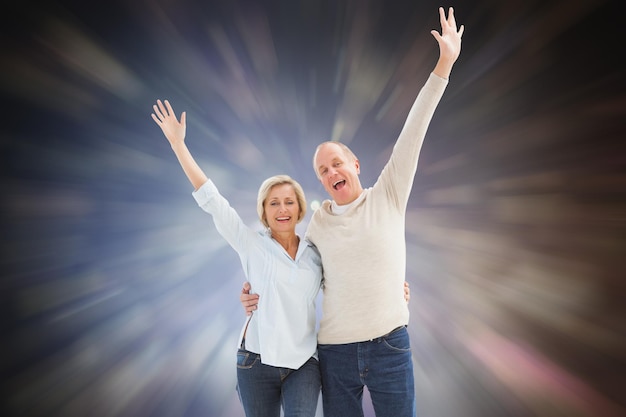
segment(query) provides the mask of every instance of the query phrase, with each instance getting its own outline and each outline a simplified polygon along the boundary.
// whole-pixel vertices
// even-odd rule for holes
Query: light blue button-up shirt
[[[247,324],[245,346],[247,350],[260,354],[262,363],[273,366],[297,369],[312,357],[317,357],[316,314],[315,302],[321,285],[322,275],[321,259],[316,247],[301,238],[295,259],[291,258],[281,245],[272,238],[268,232],[256,231],[246,226],[236,212],[219,192],[210,179],[192,194],[200,207],[212,215],[218,231],[239,254],[244,273],[254,292],[260,295],[258,308],[243,326],[239,340],[240,345]]]

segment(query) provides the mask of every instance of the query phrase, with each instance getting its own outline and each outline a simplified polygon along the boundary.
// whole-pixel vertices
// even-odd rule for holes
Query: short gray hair
[[[314,171],[318,179],[320,178],[315,161],[319,151],[323,146],[330,144],[335,144],[339,146],[342,150],[344,154],[350,161],[354,161],[358,160],[358,159],[351,149],[343,143],[338,141],[325,141],[318,145],[314,153],[312,162],[313,164]]]

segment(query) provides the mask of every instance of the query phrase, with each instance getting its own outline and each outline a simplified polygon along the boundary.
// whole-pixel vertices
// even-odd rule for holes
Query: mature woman
[[[242,327],[237,358],[237,378],[239,395],[247,417],[279,417],[282,404],[285,417],[315,416],[321,385],[317,354],[315,300],[320,288],[322,276],[321,259],[315,247],[307,243],[296,234],[295,227],[304,217],[306,210],[305,196],[300,185],[288,176],[280,175],[269,178],[260,186],[257,202],[257,213],[266,230],[259,233],[244,225],[241,219],[197,164],[185,144],[186,116],[184,111],[179,122],[168,100],[154,104],[152,117],[164,133],[184,171],[195,189],[193,195],[201,208],[211,214],[218,231],[238,253],[247,279],[260,297],[258,311],[247,319]]]

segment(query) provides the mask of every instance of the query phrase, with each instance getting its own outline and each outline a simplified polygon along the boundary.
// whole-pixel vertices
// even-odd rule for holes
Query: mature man
[[[437,64],[416,99],[395,145],[391,156],[376,182],[371,188],[363,189],[359,177],[361,166],[359,160],[347,146],[338,142],[325,142],[318,146],[313,159],[315,173],[332,199],[326,200],[312,216],[305,237],[319,249],[324,269],[323,313],[318,334],[318,351],[322,376],[322,391],[325,417],[363,416],[362,401],[363,388],[367,385],[377,417],[415,416],[415,389],[409,337],[406,327],[410,317],[402,288],[405,280],[406,256],[405,233],[405,213],[417,166],[420,150],[430,121],[447,85],[450,72],[460,53],[463,25],[457,30],[453,9],[449,9],[447,19],[444,9],[439,8],[442,33],[431,31],[439,45],[440,54]],[[254,302],[254,298],[241,295],[244,305]]]

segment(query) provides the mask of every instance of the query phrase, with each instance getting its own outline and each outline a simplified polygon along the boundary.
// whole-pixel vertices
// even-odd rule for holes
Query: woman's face
[[[283,184],[272,187],[264,203],[264,215],[267,223],[272,232],[295,232],[295,228],[300,214],[300,208],[296,194],[293,188],[290,184]]]

